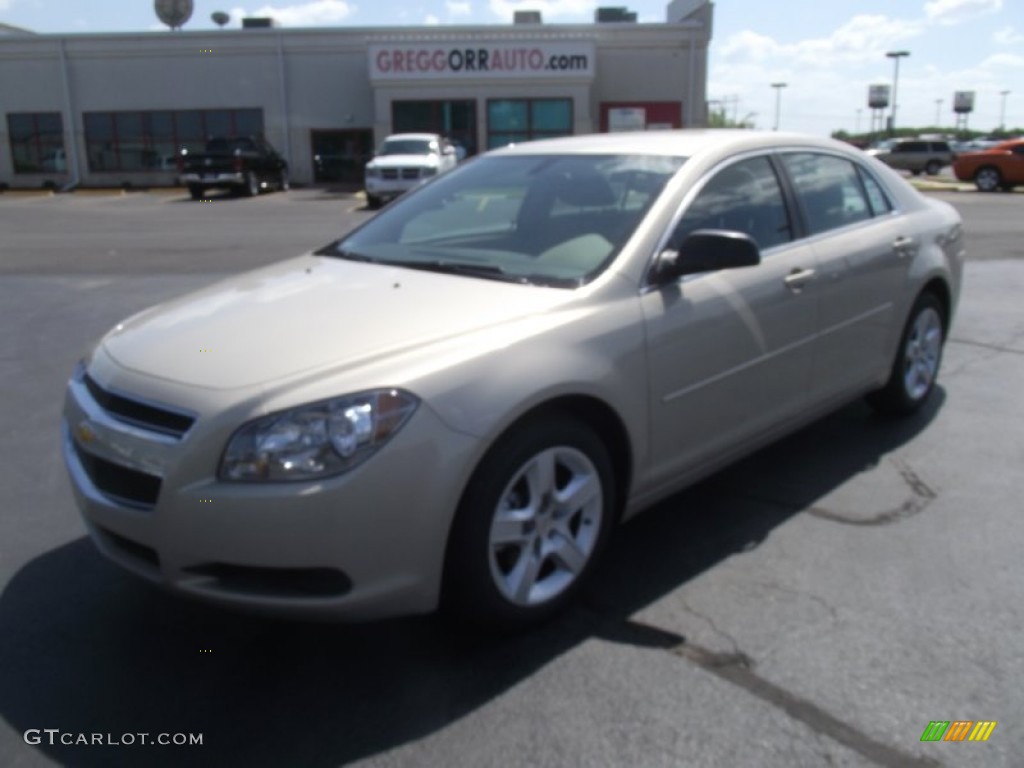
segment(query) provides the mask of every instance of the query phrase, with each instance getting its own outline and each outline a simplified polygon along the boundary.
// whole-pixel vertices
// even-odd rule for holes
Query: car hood
[[[422,154],[397,154],[395,155],[386,155],[377,157],[370,161],[369,165],[378,168],[402,167],[417,166],[435,166],[439,164],[438,158],[434,155]]]
[[[119,365],[140,373],[190,385],[218,389],[260,385],[327,366],[356,366],[542,312],[572,300],[573,291],[348,261],[336,258],[307,255],[251,272],[144,311],[119,324],[100,341],[104,351]]]

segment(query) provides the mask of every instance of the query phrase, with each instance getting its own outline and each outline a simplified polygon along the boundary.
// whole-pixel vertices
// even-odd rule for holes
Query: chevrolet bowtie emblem
[[[96,440],[98,436],[97,434],[88,421],[83,420],[77,427],[76,431],[76,435],[79,441],[84,444],[89,444]]]

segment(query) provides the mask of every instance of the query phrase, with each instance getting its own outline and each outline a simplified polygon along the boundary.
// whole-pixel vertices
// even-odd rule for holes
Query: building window
[[[12,159],[15,173],[63,173],[67,171],[67,163],[64,145],[62,118],[59,112],[50,113],[14,113],[7,116],[9,138]]]
[[[177,152],[184,147],[192,151],[202,151],[208,138],[216,136],[250,136],[259,137],[263,135],[263,114],[261,109],[225,109],[211,110],[92,112],[83,114],[89,170],[93,172],[117,171],[122,172],[167,171],[175,169]]]
[[[489,149],[531,140],[569,135],[573,134],[572,99],[500,99],[487,101],[488,115],[487,140]]]
[[[477,140],[476,100],[469,100],[445,100],[435,101],[397,100],[392,102],[392,129],[394,133],[436,133],[445,137],[462,150],[462,157],[478,153]]]

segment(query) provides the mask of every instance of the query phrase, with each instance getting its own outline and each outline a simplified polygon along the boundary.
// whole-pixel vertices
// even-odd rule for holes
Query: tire
[[[1000,188],[1003,182],[1001,174],[997,168],[990,166],[984,166],[976,171],[974,178],[975,185],[979,191],[986,192],[993,192]]]
[[[916,177],[921,175],[922,174],[922,170],[911,170],[911,172],[912,176]]]
[[[245,178],[245,185],[242,189],[246,197],[254,197],[259,194],[260,188],[256,175],[252,172],[247,172]]]
[[[188,190],[189,194],[192,200],[198,200],[202,199],[205,192],[205,189],[201,186],[194,184],[188,184]]]
[[[289,191],[290,187],[287,169],[282,169],[279,174],[277,187],[279,191],[285,192]]]
[[[940,173],[942,166],[940,162],[936,160],[932,160],[927,163],[925,169],[925,173],[930,176],[936,176]]]
[[[467,487],[453,523],[446,556],[442,608],[448,617],[478,628],[502,631],[521,630],[549,618],[569,603],[589,575],[607,541],[614,517],[616,485],[611,461],[604,443],[589,427],[564,415],[550,415],[521,423],[499,440],[479,465]]]
[[[919,296],[910,313],[902,334],[888,382],[884,387],[868,396],[868,402],[879,413],[888,416],[906,416],[916,411],[927,401],[933,390],[940,366],[945,336],[946,319],[943,305],[934,293],[926,292]]]
[[[382,199],[380,197],[368,194],[366,196],[366,207],[371,210],[376,210],[380,208],[382,203]]]

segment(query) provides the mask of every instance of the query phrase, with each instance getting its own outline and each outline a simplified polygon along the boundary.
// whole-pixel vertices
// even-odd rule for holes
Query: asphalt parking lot
[[[931,192],[955,204],[964,217],[970,252],[962,300],[932,406],[910,422],[883,422],[857,403],[656,507],[622,528],[580,606],[530,635],[501,639],[466,636],[428,617],[358,627],[287,623],[238,616],[165,596],[103,561],[85,537],[57,449],[62,390],[74,363],[96,337],[128,314],[231,274],[322,245],[370,215],[354,196],[296,189],[288,194],[195,203],[179,191],[120,194],[0,194],[0,458],[0,764],[7,766],[341,765],[409,766],[1020,766],[1024,752],[1024,518],[1019,497],[1024,478],[1024,312],[1024,195]],[[921,735],[932,720],[992,720],[998,723],[987,743],[922,743]],[[202,734],[202,746],[139,746],[140,734]],[[49,744],[45,730],[103,736],[122,745]],[[40,730],[39,743],[25,743],[30,729]]]

